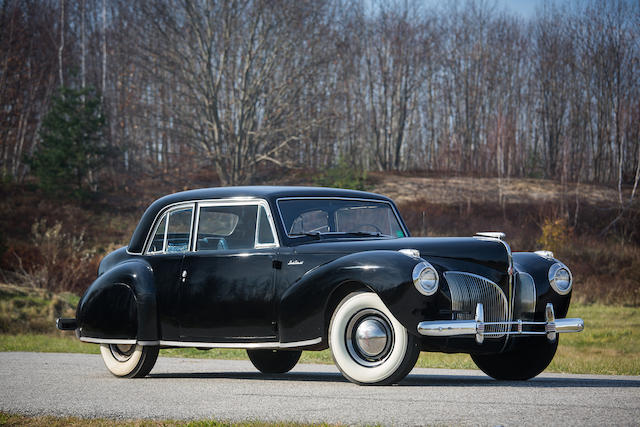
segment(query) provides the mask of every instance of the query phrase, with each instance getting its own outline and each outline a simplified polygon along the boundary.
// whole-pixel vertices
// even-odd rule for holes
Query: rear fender
[[[279,314],[279,329],[281,342],[305,341],[321,337],[325,340],[326,330],[325,326],[332,315],[331,301],[335,301],[334,296],[343,289],[367,289],[377,294],[397,319],[412,333],[417,334],[416,327],[413,323],[413,316],[407,314],[413,308],[419,310],[421,305],[427,298],[418,293],[412,282],[412,272],[414,267],[420,260],[395,251],[380,250],[355,253],[337,259],[312,269],[290,286],[281,298]],[[406,305],[407,301],[411,301],[411,307]]]
[[[149,264],[141,260],[130,260],[117,265],[107,271],[92,283],[79,302],[76,315],[78,323],[80,338],[111,339],[122,339],[142,341],[159,341],[156,295],[153,273]]]

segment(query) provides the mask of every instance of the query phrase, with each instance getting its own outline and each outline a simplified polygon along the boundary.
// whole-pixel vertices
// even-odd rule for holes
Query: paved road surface
[[[289,375],[265,376],[255,371],[248,361],[160,358],[149,378],[134,380],[119,379],[109,375],[98,355],[35,353],[0,353],[0,410],[35,415],[45,414],[124,419],[199,419],[213,417],[220,420],[243,420],[248,419],[355,424],[414,425],[436,424],[479,425],[640,425],[640,377],[544,374],[528,382],[497,382],[483,375],[480,371],[463,370],[415,369],[400,385],[383,387],[361,387],[345,381],[335,367],[327,365],[298,365]]]

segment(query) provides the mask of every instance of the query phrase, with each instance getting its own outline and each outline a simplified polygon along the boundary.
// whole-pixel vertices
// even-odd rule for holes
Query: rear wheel
[[[378,385],[391,384],[401,381],[414,367],[420,352],[417,338],[410,334],[395,318],[376,294],[360,292],[350,294],[338,305],[331,319],[329,330],[329,344],[335,364],[346,378],[352,382],[363,385]]]
[[[527,380],[536,376],[545,370],[552,360],[556,352],[558,344],[558,336],[552,343],[545,337],[537,337],[522,338],[516,342],[511,350],[500,354],[490,355],[471,355],[474,362],[484,373],[498,380]]]
[[[268,374],[281,374],[290,371],[297,363],[301,355],[302,351],[265,350],[247,350],[248,356],[252,363],[260,372]]]
[[[100,349],[103,360],[108,370],[115,376],[127,378],[140,378],[146,376],[152,369],[157,359],[159,350],[159,346],[143,346],[135,344],[101,344]]]

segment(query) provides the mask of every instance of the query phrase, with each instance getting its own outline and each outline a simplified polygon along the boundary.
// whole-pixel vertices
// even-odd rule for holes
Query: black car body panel
[[[101,275],[89,288],[81,299],[77,309],[77,319],[82,335],[95,338],[118,339],[123,338],[128,339],[135,338],[141,341],[153,341],[159,339],[155,282],[153,272],[149,264],[140,259],[128,259],[117,264]]]
[[[401,324],[418,339],[423,350],[477,353],[498,353],[506,348],[509,335],[497,336],[479,343],[473,335],[455,336],[423,336],[418,331],[419,322],[473,319],[472,309],[454,311],[454,280],[458,280],[455,290],[458,294],[465,280],[478,280],[505,300],[505,321],[516,319],[544,320],[547,304],[552,303],[557,317],[566,316],[572,292],[561,295],[551,288],[548,276],[549,269],[557,260],[530,253],[512,253],[506,243],[500,239],[481,237],[459,238],[422,238],[322,233],[288,234],[280,217],[278,201],[287,198],[366,200],[387,204],[395,215],[405,237],[409,233],[393,202],[384,196],[359,191],[297,187],[234,187],[228,188],[193,190],[166,196],[154,202],[144,213],[127,247],[116,250],[102,259],[99,276],[82,297],[77,310],[78,336],[88,341],[103,342],[122,340],[171,346],[188,345],[258,345],[315,349],[327,347],[327,328],[337,304],[350,292],[364,290],[376,293]],[[241,249],[196,250],[196,220],[202,203],[220,201],[264,203],[275,232],[274,244]],[[166,250],[152,254],[148,252],[154,232],[171,209],[187,202],[194,215],[184,245],[189,248],[174,253]],[[414,267],[427,261],[437,272],[440,279],[438,291],[430,297],[422,295],[415,286]],[[212,240],[223,246],[225,237]]]

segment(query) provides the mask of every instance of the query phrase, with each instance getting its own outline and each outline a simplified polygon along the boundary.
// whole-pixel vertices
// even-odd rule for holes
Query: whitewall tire
[[[391,313],[375,293],[361,292],[348,294],[334,311],[329,328],[329,344],[335,364],[346,378],[352,382],[363,385],[381,385],[395,383],[402,380],[414,367],[420,352],[417,338],[410,334],[406,329]]]
[[[143,346],[135,344],[101,344],[100,347],[102,358],[108,370],[115,376],[129,378],[138,378],[146,376],[154,366],[157,359],[159,348],[158,346]]]

